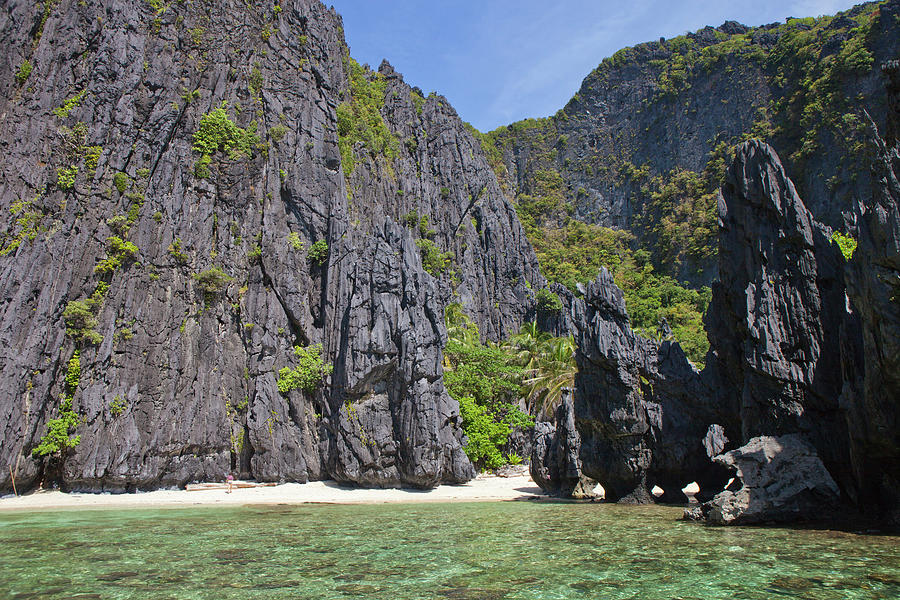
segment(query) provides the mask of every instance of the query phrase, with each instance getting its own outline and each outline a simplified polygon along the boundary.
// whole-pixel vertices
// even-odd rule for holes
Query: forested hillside
[[[789,19],[785,22],[749,28],[734,21],[667,40],[662,39],[626,48],[603,60],[564,108],[550,118],[522,120],[479,137],[506,194],[515,201],[519,216],[536,251],[545,277],[571,288],[594,278],[602,265],[610,268],[625,294],[633,326],[653,334],[664,316],[693,361],[701,361],[707,346],[700,317],[709,303],[708,285],[716,278],[716,197],[737,143],[755,136],[764,139],[778,151],[815,218],[839,230],[846,230],[845,217],[856,203],[872,194],[863,141],[869,118],[884,127],[886,95],[876,66],[900,51],[900,2],[871,2],[834,16]]]

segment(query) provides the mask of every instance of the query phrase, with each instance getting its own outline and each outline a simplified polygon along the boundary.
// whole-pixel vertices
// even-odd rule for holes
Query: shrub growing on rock
[[[550,312],[559,312],[563,307],[562,302],[558,295],[547,288],[543,288],[537,292],[536,297],[539,309]]]
[[[307,347],[295,346],[294,351],[299,363],[295,368],[285,367],[280,370],[277,382],[277,386],[280,392],[285,394],[296,388],[306,392],[313,392],[321,382],[324,376],[332,372],[333,366],[324,362],[322,355],[322,344],[314,344]]]
[[[328,255],[329,248],[327,243],[324,239],[320,239],[311,246],[308,252],[308,259],[314,264],[320,266],[326,262]]]
[[[193,278],[197,281],[200,288],[206,295],[212,295],[220,293],[226,288],[233,278],[226,273],[219,267],[213,267],[205,271],[193,275]]]

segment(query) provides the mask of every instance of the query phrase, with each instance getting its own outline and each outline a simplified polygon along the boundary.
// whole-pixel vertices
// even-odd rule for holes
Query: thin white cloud
[[[813,16],[831,15],[851,7],[852,3],[845,0],[796,0],[790,3],[791,10],[794,14],[788,16],[802,17]]]
[[[644,19],[646,1],[606,12],[602,21],[589,31],[579,32],[568,30],[565,36],[539,44],[540,56],[526,68],[507,73],[502,86],[490,105],[489,114],[498,116],[502,121],[509,122],[526,112],[536,116],[546,116],[561,108],[576,91],[581,81],[599,62],[606,55],[618,49],[617,43],[610,41],[617,38],[622,30],[630,27]],[[557,20],[550,15],[543,15],[550,22]],[[525,35],[534,35],[533,31]],[[542,36],[535,38],[541,40]]]

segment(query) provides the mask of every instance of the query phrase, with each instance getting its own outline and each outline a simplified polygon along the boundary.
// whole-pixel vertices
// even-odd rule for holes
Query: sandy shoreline
[[[505,477],[480,475],[474,480],[462,485],[442,485],[431,490],[403,489],[361,489],[342,486],[332,481],[303,483],[287,483],[274,486],[234,489],[229,495],[225,489],[179,490],[161,490],[128,494],[99,494],[65,493],[56,490],[32,492],[18,497],[6,496],[0,499],[0,512],[57,509],[152,508],[181,508],[201,506],[237,506],[251,504],[295,504],[318,503],[358,504],[527,500],[540,498],[543,493],[528,475]]]

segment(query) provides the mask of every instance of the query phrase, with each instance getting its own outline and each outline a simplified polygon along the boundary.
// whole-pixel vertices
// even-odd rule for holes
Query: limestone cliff
[[[578,367],[573,418],[579,435],[574,440],[543,432],[535,447],[557,446],[533,458],[565,456],[568,464],[580,464],[580,473],[562,472],[544,486],[565,491],[564,481],[574,481],[583,474],[600,482],[610,500],[648,502],[650,486],[660,485],[670,500],[691,480],[698,481],[706,495],[724,482],[723,465],[734,465],[717,454],[755,439],[795,438],[813,463],[820,460],[834,493],[813,494],[799,505],[775,493],[763,499],[746,480],[737,500],[719,497],[703,511],[704,515],[724,501],[753,506],[752,520],[822,517],[815,504],[818,498],[831,509],[838,488],[845,503],[897,521],[898,505],[897,371],[900,312],[897,305],[900,208],[896,175],[897,149],[872,129],[872,167],[877,185],[871,199],[857,207],[859,248],[840,248],[831,231],[811,217],[773,148],[755,139],[739,147],[719,200],[719,281],[715,286],[707,320],[711,349],[704,372],[693,371],[676,344],[645,339],[631,332],[621,293],[605,271],[567,311],[576,329]],[[787,488],[802,489],[805,474],[780,468]],[[884,67],[892,86],[898,69],[893,61]],[[783,456],[776,463],[791,464]]]
[[[366,486],[429,485],[469,480],[475,473],[463,452],[458,408],[442,384],[443,307],[456,294],[488,338],[507,335],[534,307],[530,286],[543,286],[534,255],[477,144],[443,97],[422,97],[385,63],[376,74],[351,61],[338,15],[315,0],[290,0],[250,5],[235,0],[184,3],[54,0],[39,3],[9,0],[0,9],[0,163],[0,464],[0,489],[10,489],[9,464],[21,489],[54,475],[70,490],[133,490],[223,478],[230,472],[262,480],[334,479]],[[313,391],[278,391],[278,371],[298,364],[292,348],[318,345],[333,370]],[[50,421],[63,415],[70,397],[81,442],[64,453],[63,462],[31,457]],[[68,366],[77,349],[79,373]]]
[[[900,1],[863,3],[835,16],[790,18],[786,22],[750,27],[731,21],[670,39],[662,38],[619,50],[587,75],[567,105],[547,119],[529,119],[498,128],[489,134],[492,163],[511,197],[546,196],[546,180],[556,173],[566,201],[546,214],[562,223],[568,215],[580,221],[624,229],[637,235],[636,245],[651,251],[656,269],[698,286],[711,284],[717,273],[715,195],[736,145],[750,137],[761,138],[777,149],[800,194],[817,220],[839,230],[854,202],[867,200],[873,189],[862,147],[866,138],[866,113],[881,128],[885,127],[888,103],[878,66],[900,54]]]

